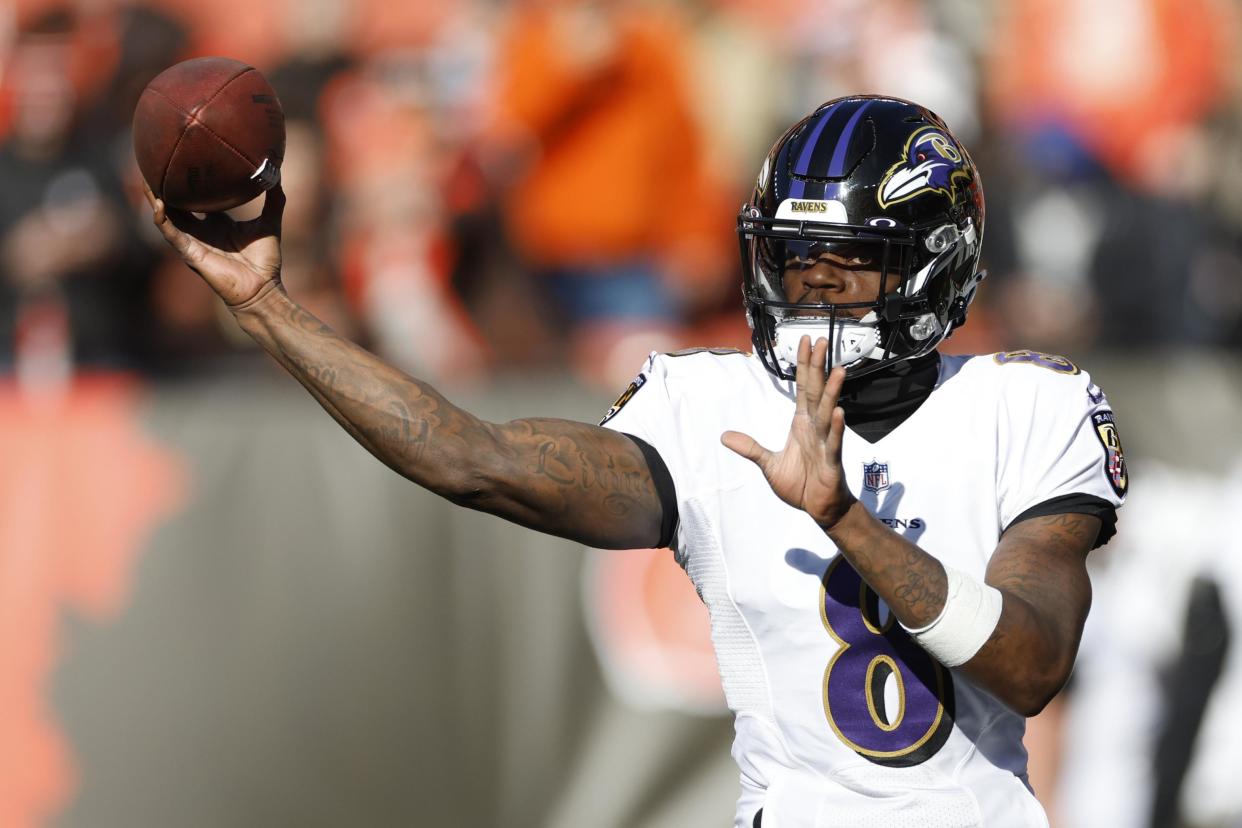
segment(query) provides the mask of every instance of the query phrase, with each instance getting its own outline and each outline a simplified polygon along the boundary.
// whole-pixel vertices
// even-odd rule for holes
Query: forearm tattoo
[[[483,421],[452,404],[427,383],[412,378],[339,335],[281,293],[239,320],[247,331],[302,384],[348,433],[385,464],[417,483],[462,504],[488,511],[532,528],[602,546],[652,546],[658,537],[662,509],[645,460],[636,446],[625,436],[591,425],[556,419],[525,419],[498,426]]]
[[[850,507],[854,514],[839,523],[837,529],[828,534],[858,573],[887,604],[902,622],[911,627],[923,626],[935,619],[946,601],[947,582],[942,565],[921,549],[871,516],[859,502]]]
[[[1004,607],[998,625],[977,655],[960,669],[1013,708],[1029,716],[1040,709],[1060,689],[1071,669],[1090,602],[1090,585],[1084,562],[1099,530],[1099,519],[1090,515],[1064,514],[1026,520],[1008,529],[989,564],[985,580],[1003,593]],[[861,513],[829,534],[850,563],[907,627],[924,626],[935,619],[945,604],[947,582],[940,562],[872,517]]]
[[[945,604],[947,583],[941,568],[926,560],[929,556],[921,554],[921,550],[911,544],[903,553],[903,563],[904,577],[899,573],[894,573],[899,580],[894,590],[894,594],[902,604],[909,608],[912,615],[934,617]]]

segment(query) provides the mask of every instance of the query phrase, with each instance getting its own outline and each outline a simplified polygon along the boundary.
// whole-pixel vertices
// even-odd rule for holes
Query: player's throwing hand
[[[144,185],[145,195],[153,211],[153,222],[166,240],[181,256],[187,265],[204,279],[231,308],[242,306],[280,284],[281,257],[279,239],[285,196],[279,185],[266,192],[263,213],[254,220],[237,222],[224,213],[209,213],[202,220],[187,212],[168,207]]]
[[[769,451],[748,435],[726,430],[721,439],[725,446],[759,466],[775,493],[787,503],[808,513],[826,530],[835,525],[855,501],[844,481],[841,458],[844,424],[844,411],[836,405],[847,373],[843,367],[836,367],[826,376],[825,369],[828,341],[822,337],[812,347],[810,337],[804,336],[799,343],[796,371],[796,409],[786,444],[780,452]]]

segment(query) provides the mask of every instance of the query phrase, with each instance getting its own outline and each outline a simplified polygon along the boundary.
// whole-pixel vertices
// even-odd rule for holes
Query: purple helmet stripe
[[[792,171],[795,175],[791,177],[789,197],[795,199],[805,197],[806,182],[800,178],[795,176],[804,176],[807,172],[819,137],[840,103],[836,103],[829,106],[823,111],[808,137],[803,143],[799,157]]]
[[[788,197],[794,199],[805,198],[805,186],[806,182],[802,178],[798,177],[790,176],[789,181],[789,190]]]
[[[857,124],[865,110],[871,105],[872,101],[868,100],[855,110],[845,127],[838,140],[832,156],[827,176],[832,179],[844,175],[845,170],[843,169],[848,146]]]
[[[807,174],[812,156],[820,135],[837,108],[840,104],[834,104],[824,110],[808,138],[803,143],[800,155],[793,171],[797,175],[803,176]]]

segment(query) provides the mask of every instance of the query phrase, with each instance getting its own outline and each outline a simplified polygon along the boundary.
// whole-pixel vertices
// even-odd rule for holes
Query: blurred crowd
[[[941,114],[971,149],[985,176],[989,207],[984,257],[990,276],[967,326],[948,345],[959,352],[1024,346],[1073,353],[1096,347],[1232,347],[1242,344],[1242,67],[1237,6],[1227,0],[464,0],[395,4],[377,0],[15,0],[0,12],[0,372],[52,388],[80,372],[118,369],[156,378],[243,367],[256,358],[212,296],[171,255],[151,229],[129,138],[132,110],[145,84],[166,66],[189,57],[219,53],[251,63],[269,76],[286,112],[284,279],[289,291],[337,329],[425,378],[462,383],[510,372],[571,371],[590,384],[623,384],[647,352],[693,345],[747,346],[733,219],[769,146],[785,127],[828,98],[851,92],[878,92],[916,99]]]

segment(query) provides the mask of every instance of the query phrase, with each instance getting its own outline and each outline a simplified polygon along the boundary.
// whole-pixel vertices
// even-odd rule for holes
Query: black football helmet
[[[793,380],[797,341],[805,334],[829,339],[832,365],[846,365],[849,377],[861,376],[898,361],[927,354],[962,323],[983,273],[978,270],[985,211],[981,181],[971,158],[937,115],[912,102],[880,96],[851,96],[829,101],[789,129],[776,143],[764,162],[752,197],[737,217],[744,279],[744,298],[754,346],[769,372]],[[849,304],[799,304],[788,302],[783,281],[787,264],[812,262],[824,254],[855,269],[881,272],[874,301]],[[897,276],[895,289],[883,292],[891,273]]]

